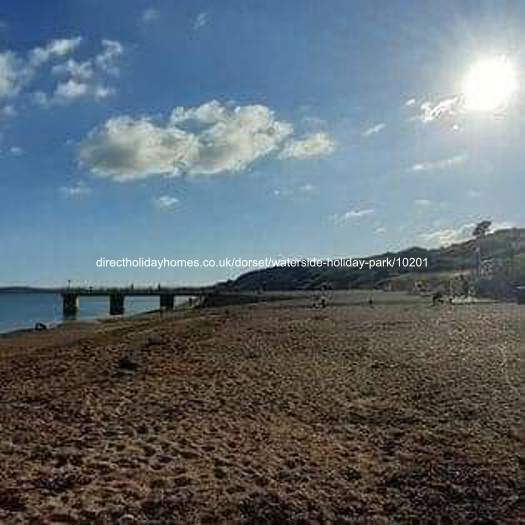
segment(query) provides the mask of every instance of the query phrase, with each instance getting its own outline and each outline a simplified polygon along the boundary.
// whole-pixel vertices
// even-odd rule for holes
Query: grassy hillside
[[[486,277],[478,280],[504,280],[507,287],[525,283],[525,228],[513,228],[494,232],[479,240],[471,240],[446,247],[431,250],[415,247],[398,252],[389,252],[367,258],[370,259],[383,259],[401,257],[419,257],[428,259],[428,268],[415,271],[397,267],[392,269],[382,268],[369,269],[337,268],[326,265],[322,267],[277,267],[254,271],[242,275],[230,285],[237,290],[307,290],[325,287],[333,289],[368,288],[380,287],[411,290],[416,281],[429,282],[433,287],[446,284],[453,278],[463,275],[472,277],[477,267],[476,247],[479,244],[482,259],[485,266],[492,268]]]

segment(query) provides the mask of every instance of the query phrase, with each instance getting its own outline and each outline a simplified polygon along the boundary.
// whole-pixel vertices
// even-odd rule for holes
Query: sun
[[[498,56],[478,60],[470,68],[463,81],[462,88],[462,94],[464,98],[465,108],[470,111],[485,112],[497,111],[505,108],[518,88],[518,82],[515,67],[505,56]]]

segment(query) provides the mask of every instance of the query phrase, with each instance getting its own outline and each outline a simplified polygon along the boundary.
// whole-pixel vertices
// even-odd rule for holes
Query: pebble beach
[[[495,524],[512,525],[523,522],[518,500],[523,453],[520,412],[524,325],[523,307],[513,304],[432,305],[419,299],[360,301],[347,292],[330,296],[327,308],[313,308],[311,296],[247,305],[203,309],[53,330],[40,334],[24,334],[0,339],[0,524],[242,524],[246,525],[327,524]]]

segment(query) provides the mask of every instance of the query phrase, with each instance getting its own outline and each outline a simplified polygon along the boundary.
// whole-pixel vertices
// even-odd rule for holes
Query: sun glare
[[[518,82],[516,72],[512,63],[504,56],[487,58],[482,59],[473,64],[464,79],[462,87],[466,110],[485,112],[496,111],[504,108],[518,88]]]

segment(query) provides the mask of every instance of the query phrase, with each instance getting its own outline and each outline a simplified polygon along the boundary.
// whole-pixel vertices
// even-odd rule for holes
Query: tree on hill
[[[484,237],[488,232],[492,224],[493,223],[489,220],[483,220],[476,225],[473,231],[472,235],[477,239]]]
[[[472,234],[475,238],[477,242],[475,252],[476,250],[476,272],[478,279],[481,275],[482,258],[481,249],[481,244],[480,240],[485,237],[489,230],[492,223],[490,220],[483,220],[476,225],[474,229]]]

